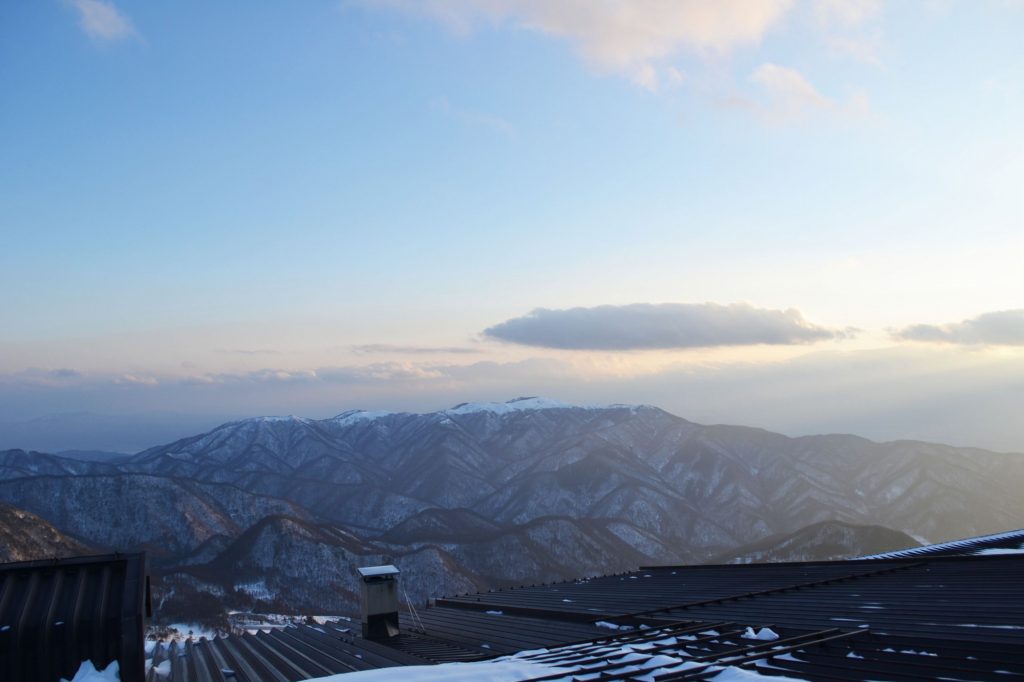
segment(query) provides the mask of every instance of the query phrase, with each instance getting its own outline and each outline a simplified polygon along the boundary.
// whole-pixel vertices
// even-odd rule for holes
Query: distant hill
[[[92,553],[92,549],[87,545],[62,533],[48,522],[35,515],[7,504],[0,503],[0,562],[10,562],[58,558]]]
[[[721,554],[709,563],[754,563],[812,561],[843,559],[921,546],[914,538],[905,533],[876,525],[857,525],[836,521],[823,521],[800,529],[793,533],[772,536],[761,541]]]
[[[191,590],[194,604],[248,608],[263,603],[303,610],[339,606],[353,599],[352,567],[386,560],[400,567],[409,600],[514,584],[550,582],[644,565],[819,558],[865,554],[917,544],[907,534],[933,542],[1024,527],[1024,456],[911,441],[878,443],[846,434],[792,438],[750,427],[696,424],[648,405],[573,406],[536,397],[500,403],[473,403],[427,414],[350,411],[329,419],[262,417],[240,420],[121,459],[89,461],[20,450],[0,451],[0,499],[45,519],[57,529],[103,550],[146,550],[158,581],[156,599],[168,609]]]
[[[117,460],[129,457],[131,455],[126,453],[98,450],[66,450],[56,453],[58,456],[73,459],[101,462],[106,461]]]

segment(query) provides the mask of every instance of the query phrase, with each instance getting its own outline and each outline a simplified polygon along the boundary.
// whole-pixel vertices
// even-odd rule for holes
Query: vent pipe
[[[399,606],[397,578],[400,572],[394,565],[357,568],[362,581],[362,636],[368,639],[380,639],[392,637],[400,634],[398,610]]]

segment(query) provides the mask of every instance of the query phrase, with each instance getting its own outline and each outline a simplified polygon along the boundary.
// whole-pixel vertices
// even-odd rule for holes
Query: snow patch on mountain
[[[286,422],[298,422],[307,423],[310,419],[294,415],[288,415],[286,416],[261,416],[242,421],[245,421],[267,423]]]
[[[646,405],[615,404],[605,405],[601,404],[585,405],[571,404],[555,399],[534,396],[517,398],[504,402],[473,402],[461,403],[444,411],[425,413],[419,413],[420,416],[443,415],[445,420],[450,416],[454,416],[483,413],[491,413],[499,416],[520,412],[546,410],[581,409],[585,410],[628,409],[634,413]],[[366,410],[356,409],[343,412],[329,420],[337,425],[345,426],[364,421],[371,421],[401,413],[379,410]]]
[[[539,397],[521,397],[502,403],[489,402],[467,403],[462,403],[446,411],[444,413],[459,415],[486,412],[502,415],[520,411],[552,409],[569,409],[575,406],[561,401]]]
[[[379,411],[352,410],[341,413],[330,420],[340,426],[347,426],[362,421],[373,421],[377,419],[389,416],[396,413],[388,411]]]
[[[459,415],[486,412],[502,415],[518,412],[555,409],[573,409],[596,410],[627,408],[634,412],[645,406],[637,405],[613,404],[609,405],[601,404],[576,405],[553,399],[541,397],[521,397],[503,403],[489,402],[462,403],[443,412],[449,415]]]

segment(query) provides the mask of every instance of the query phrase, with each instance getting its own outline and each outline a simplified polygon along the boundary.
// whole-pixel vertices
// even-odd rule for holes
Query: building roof
[[[1024,529],[970,538],[948,542],[917,547],[861,557],[863,559],[902,558],[908,558],[924,556],[961,556],[1024,553]]]
[[[402,615],[402,636],[375,642],[360,638],[348,624],[302,626],[175,647],[158,654],[155,661],[170,657],[176,680],[299,680],[336,673],[391,666],[480,661],[508,655],[565,670],[557,679],[707,679],[729,666],[809,680],[928,679],[1006,680],[1024,670],[1024,553],[798,563],[646,567],[630,573],[439,599],[429,608]],[[755,639],[758,634],[777,638]]]
[[[0,564],[0,667],[5,681],[54,681],[73,677],[83,660],[90,660],[101,669],[118,660],[122,681],[141,682],[144,675],[143,611],[149,601],[144,554],[119,554]]]
[[[396,567],[392,565],[380,565],[382,566],[359,567],[357,570],[361,577],[363,578],[388,577],[400,575],[400,570]]]

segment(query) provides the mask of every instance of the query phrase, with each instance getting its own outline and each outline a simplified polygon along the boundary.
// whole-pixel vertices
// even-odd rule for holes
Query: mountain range
[[[9,524],[47,523],[71,541],[100,550],[147,550],[156,576],[157,597],[168,617],[213,613],[220,607],[352,612],[357,591],[353,568],[387,560],[400,566],[407,599],[417,604],[432,596],[618,572],[644,564],[825,557],[812,554],[862,554],[893,549],[892,544],[941,541],[1024,526],[1024,455],[907,441],[878,443],[846,434],[792,438],[754,428],[697,424],[647,405],[575,406],[539,398],[523,398],[503,403],[472,403],[428,414],[349,411],[327,420],[269,416],[241,420],[124,458],[91,460],[16,450],[0,451],[0,501],[35,516]]]

